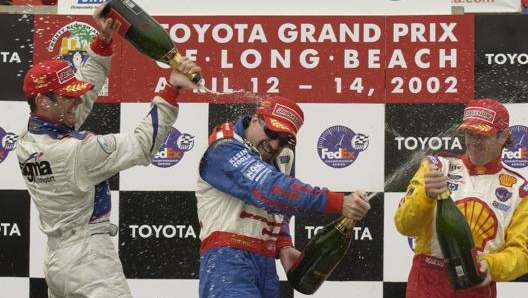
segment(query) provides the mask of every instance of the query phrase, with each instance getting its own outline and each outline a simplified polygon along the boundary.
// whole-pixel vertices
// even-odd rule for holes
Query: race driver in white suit
[[[112,52],[112,35],[118,24],[111,19],[104,20],[99,16],[104,4],[93,14],[102,31],[91,43],[88,50],[89,59],[75,74],[68,62],[61,60],[47,60],[34,65],[25,76],[23,89],[31,109],[31,113],[26,130],[21,133],[16,150],[23,176],[32,199],[38,211],[40,229],[47,235],[48,243],[44,272],[50,298],[125,298],[132,297],[116,250],[110,237],[117,230],[110,223],[111,200],[108,179],[120,171],[138,165],[149,165],[163,143],[176,119],[179,111],[177,100],[180,90],[195,87],[187,75],[201,72],[200,67],[188,58],[183,58],[180,69],[172,71],[164,89],[153,99],[148,113],[132,132],[115,134],[100,135],[78,130],[91,111],[95,100],[109,72]]]

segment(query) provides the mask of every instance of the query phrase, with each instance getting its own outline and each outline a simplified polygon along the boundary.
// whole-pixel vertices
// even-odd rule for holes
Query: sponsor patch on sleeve
[[[116,143],[115,136],[110,134],[111,135],[99,135],[97,136],[97,140],[102,149],[107,153],[110,154],[116,149]]]
[[[414,187],[410,187],[407,192],[406,195],[407,196],[412,196],[414,193],[415,189]]]

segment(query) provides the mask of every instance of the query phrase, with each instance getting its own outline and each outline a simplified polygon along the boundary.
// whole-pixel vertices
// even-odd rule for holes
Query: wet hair
[[[28,97],[27,100],[28,103],[30,108],[30,111],[33,112],[36,110],[36,103],[35,101],[36,97]]]

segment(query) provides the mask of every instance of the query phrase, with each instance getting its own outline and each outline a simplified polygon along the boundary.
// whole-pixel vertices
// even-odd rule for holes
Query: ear
[[[35,98],[35,103],[37,110],[48,110],[50,106],[50,102],[51,102],[50,98],[44,95],[40,94],[38,94]]]
[[[252,118],[251,119],[251,123],[258,123],[258,116],[257,114],[253,114]]]
[[[510,137],[510,133],[509,129],[505,129],[501,131],[497,136],[497,137],[501,142],[505,143],[508,139]]]

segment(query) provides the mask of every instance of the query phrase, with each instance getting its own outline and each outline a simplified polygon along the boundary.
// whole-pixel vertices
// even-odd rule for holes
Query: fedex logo
[[[175,150],[172,148],[167,147],[162,150],[159,151],[155,156],[155,158],[174,159],[179,159],[183,156],[182,155],[181,151],[177,150]]]
[[[514,151],[511,151],[505,148],[502,152],[502,158],[505,159],[526,159],[527,157],[527,148],[525,147],[521,147]]]
[[[513,145],[508,148],[503,148],[501,156],[504,163],[510,167],[515,168],[524,168],[528,167],[528,136],[528,127],[523,125],[514,125],[509,128]]]
[[[164,143],[156,154],[152,162],[154,166],[165,168],[171,167],[176,164],[183,159],[185,152],[192,150],[194,146],[194,136],[187,133],[182,133],[175,128],[171,128],[169,133]]]
[[[323,148],[321,153],[321,157],[325,159],[347,159],[354,160],[356,157],[356,152],[354,151],[350,151],[345,148],[340,148],[336,151],[331,151],[327,148]]]
[[[336,125],[328,128],[321,133],[317,144],[317,148],[320,159],[327,165],[333,168],[343,168],[349,166],[358,158],[359,154],[367,149],[369,145],[369,136],[362,133],[357,133],[345,126],[341,125]]]

